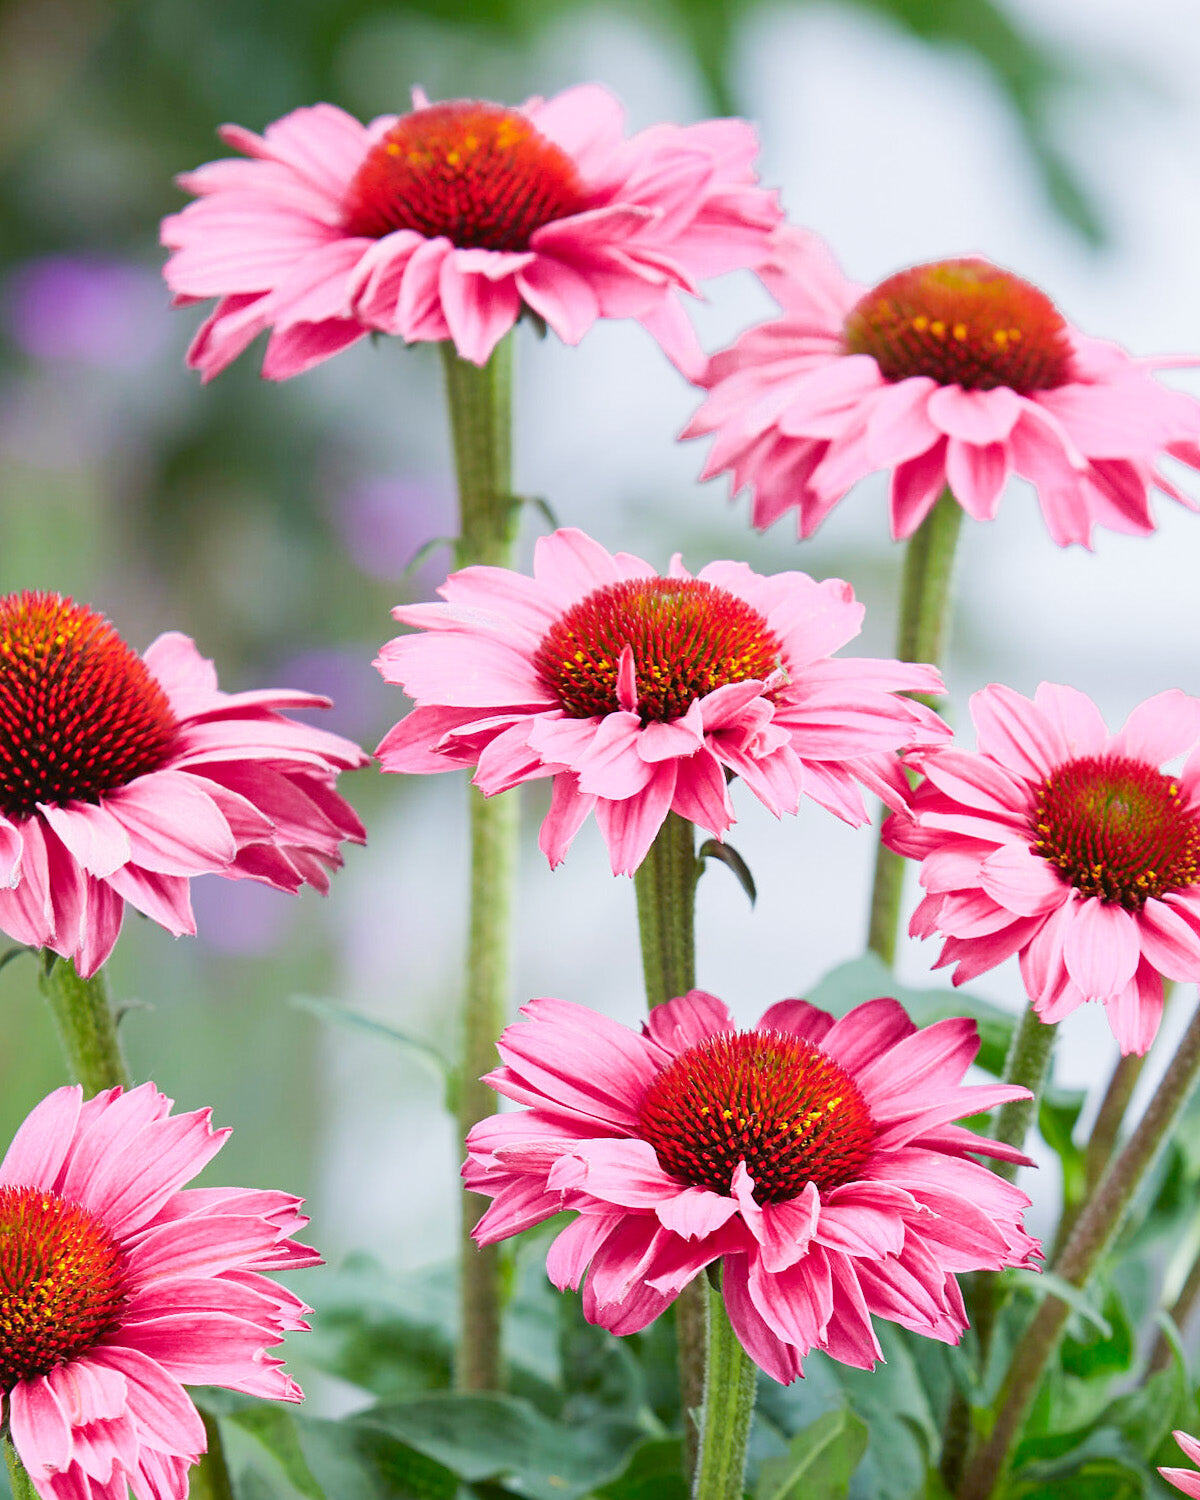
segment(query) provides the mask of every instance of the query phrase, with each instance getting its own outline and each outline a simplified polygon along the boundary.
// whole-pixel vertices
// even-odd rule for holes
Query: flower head
[[[230,1132],[212,1130],[209,1110],[171,1116],[172,1102],[147,1083],[126,1093],[115,1087],[85,1102],[78,1087],[60,1088],[41,1102],[23,1123],[0,1166],[0,1415],[41,1500],[113,1500],[130,1486],[141,1500],[185,1500],[188,1470],[206,1448],[203,1424],[181,1383],[217,1385],[263,1397],[295,1401],[303,1394],[268,1351],[289,1331],[307,1328],[305,1304],[263,1273],[320,1263],[317,1254],[290,1237],[309,1222],[298,1212],[301,1200],[281,1192],[182,1187],[219,1151]]]
[[[735,488],[751,488],[753,524],[764,529],[795,506],[799,533],[807,538],[856,481],[879,469],[891,469],[890,510],[893,537],[911,536],[947,485],[965,511],[978,520],[993,519],[1010,474],[1032,483],[1053,541],[1090,546],[1095,525],[1140,535],[1154,530],[1149,493],[1157,488],[1194,510],[1197,504],[1168,481],[1156,466],[1165,453],[1200,468],[1200,403],[1155,381],[1153,370],[1184,362],[1171,357],[1137,359],[1070,326],[1040,289],[981,258],[960,258],[913,266],[870,289],[846,279],[816,235],[785,226],[774,234],[774,255],[759,273],[784,309],[782,317],[751,331],[713,359],[699,382],[710,392],[683,435],[716,434],[702,477],[730,470]]]
[[[1194,1469],[1170,1468],[1159,1467],[1158,1472],[1174,1487],[1190,1497],[1200,1497],[1200,1472]],[[1200,1464],[1200,1441],[1183,1431],[1175,1430],[1173,1435],[1186,1456],[1195,1464]]]
[[[1092,700],[1072,688],[1042,683],[1032,701],[1004,686],[991,685],[970,700],[979,749],[940,748],[915,758],[925,778],[911,797],[910,808],[889,820],[883,836],[895,851],[922,861],[920,879],[927,892],[911,922],[913,935],[945,937],[938,963],[956,963],[955,984],[969,980],[1019,953],[1022,977],[1041,1020],[1055,1023],[1086,1000],[1101,1000],[1123,1053],[1144,1053],[1156,1034],[1163,1003],[1163,979],[1200,980],[1200,700],[1171,690],[1136,707],[1119,733],[1110,734]],[[1161,769],[1186,753],[1189,757],[1178,775]]]
[[[551,808],[541,830],[541,848],[556,865],[593,808],[609,848],[614,872],[633,873],[671,809],[721,838],[734,820],[727,782],[735,774],[775,814],[796,811],[803,795],[811,797],[854,825],[868,820],[859,784],[901,807],[908,787],[895,752],[906,745],[937,742],[949,732],[933,712],[897,693],[941,691],[935,668],[892,661],[830,657],[860,629],[863,610],[840,579],[818,583],[799,571],[763,578],[739,562],[713,562],[693,577],[676,557],[666,577],[629,553],[611,554],[581,532],[567,528],[537,542],[532,579],[500,568],[475,566],[453,574],[439,590],[446,603],[396,608],[395,618],[424,630],[388,641],[376,664],[388,681],[402,685],[419,706],[384,738],[378,752],[385,771],[429,772],[476,765],[475,782],[488,796],[540,776],[555,779]]]
[[[621,1335],[643,1329],[707,1265],[722,1258],[724,1296],[733,1328],[752,1359],[777,1381],[792,1381],[812,1347],[863,1369],[881,1359],[872,1314],[945,1342],[957,1342],[967,1324],[955,1272],[1027,1264],[1038,1250],[1020,1224],[1027,1196],[970,1158],[973,1152],[1023,1162],[1022,1155],[951,1122],[1028,1092],[1006,1085],[963,1086],[961,1079],[979,1047],[974,1021],[953,1018],[918,1031],[895,999],[870,1000],[838,1020],[799,999],[773,1005],[753,1030],[739,1031],[722,1001],[697,990],[654,1009],[639,1035],[579,1005],[548,998],[531,1001],[498,1041],[503,1066],[486,1079],[497,1092],[530,1108],[494,1115],[471,1130],[464,1176],[468,1188],[494,1200],[474,1231],[481,1245],[505,1238],[567,1209],[579,1214],[551,1245],[546,1269],[560,1288],[583,1281],[587,1318]]]
[[[126,901],[176,934],[194,932],[188,878],[205,872],[254,879],[294,893],[305,883],[326,891],[329,871],[341,864],[339,843],[365,837],[359,820],[334,789],[337,774],[368,760],[351,742],[286,717],[280,710],[329,706],[327,700],[283,689],[227,694],[218,690],[215,671],[185,635],[165,633],[140,658],[98,612],[55,593],[27,592],[0,597],[0,929],[16,940],[72,958],[85,978],[104,962],[117,939]]]
[[[215,161],[179,179],[199,200],[163,222],[163,242],[173,250],[164,274],[179,303],[219,298],[188,356],[207,379],[223,370],[263,329],[272,329],[263,374],[276,380],[299,374],[375,329],[411,341],[452,339],[460,356],[481,365],[526,307],[569,343],[576,344],[599,317],[637,317],[689,374],[704,361],[676,293],[696,290],[695,280],[761,262],[780,213],[773,194],[758,187],[751,165],[758,146],[752,127],[740,120],[714,120],[686,127],[660,125],[625,138],[621,105],[606,89],[589,84],[513,108],[471,99],[430,104],[418,90],[409,115],[381,117],[365,126],[328,103],[294,111],[257,134],[228,125],[221,136],[249,158]]]

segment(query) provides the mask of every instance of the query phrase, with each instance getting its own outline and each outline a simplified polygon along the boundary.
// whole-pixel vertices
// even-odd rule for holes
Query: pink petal
[[[735,1029],[733,1018],[725,1003],[701,990],[692,990],[683,996],[671,999],[653,1008],[643,1026],[644,1033],[668,1053],[676,1056],[712,1036]],[[761,1024],[767,1024],[765,1016]]]
[[[956,385],[943,385],[934,390],[927,403],[928,416],[941,432],[961,443],[979,447],[1004,443],[1022,413],[1022,399],[1012,390],[1003,386],[990,390],[968,390]]]
[[[1072,903],[1068,909],[1070,914],[1063,941],[1063,958],[1068,974],[1088,999],[1104,1000],[1119,993],[1134,977],[1140,956],[1137,921],[1123,907],[1090,897]]]

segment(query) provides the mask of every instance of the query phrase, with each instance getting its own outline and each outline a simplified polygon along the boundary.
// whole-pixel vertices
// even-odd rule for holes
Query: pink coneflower
[[[735,489],[751,488],[753,524],[764,529],[794,506],[800,535],[807,538],[858,479],[891,468],[890,512],[893,537],[906,538],[916,530],[946,485],[966,512],[980,521],[993,518],[1010,474],[1032,482],[1053,541],[1089,545],[1095,524],[1138,535],[1153,531],[1149,492],[1159,489],[1194,510],[1199,507],[1156,468],[1164,452],[1200,467],[1200,404],[1155,382],[1153,370],[1182,362],[1172,357],[1134,359],[1114,344],[1089,338],[1068,324],[1043,292],[1010,272],[975,257],[933,262],[901,271],[872,289],[845,279],[825,245],[812,233],[786,227],[776,232],[774,257],[759,273],[784,309],[783,317],[752,330],[714,358],[699,382],[711,392],[682,435],[716,434],[702,477],[730,470]]]
[[[750,1357],[777,1381],[793,1381],[812,1347],[864,1369],[881,1359],[871,1314],[945,1342],[956,1342],[968,1324],[954,1273],[1027,1264],[1038,1246],[1020,1227],[1027,1196],[970,1158],[971,1152],[1024,1162],[1019,1153],[950,1122],[1029,1093],[1006,1085],[964,1086],[960,1081],[979,1048],[975,1022],[953,1018],[918,1031],[895,999],[870,1000],[838,1020],[799,999],[773,1005],[753,1030],[739,1031],[722,1001],[697,990],[653,1009],[640,1035],[577,1004],[546,998],[531,1001],[497,1043],[504,1065],[484,1081],[528,1110],[496,1114],[471,1130],[464,1176],[469,1189],[495,1200],[474,1231],[481,1245],[504,1239],[567,1209],[579,1213],[548,1250],[547,1273],[560,1288],[585,1280],[583,1304],[586,1317],[620,1335],[637,1331],[657,1317],[700,1270],[723,1257],[723,1289],[731,1323]]]
[[[587,85],[513,108],[471,99],[430,104],[417,90],[411,114],[382,116],[366,126],[328,103],[293,111],[258,135],[233,125],[222,128],[222,138],[252,159],[215,161],[179,179],[200,200],[163,222],[163,242],[174,250],[164,273],[179,302],[221,299],[192,346],[188,361],[211,379],[267,328],[272,329],[262,372],[274,380],[295,376],[375,329],[415,341],[452,339],[460,355],[480,365],[527,308],[570,344],[577,343],[599,316],[640,319],[681,367],[700,369],[704,360],[675,292],[695,290],[695,279],[758,264],[767,254],[767,235],[781,217],[774,194],[759,188],[751,165],[758,146],[752,126],[740,120],[717,120],[684,127],[663,124],[625,138],[620,102],[599,85]]]
[[[425,629],[387,642],[376,663],[386,680],[402,685],[419,706],[387,735],[377,751],[385,771],[422,772],[477,765],[475,782],[488,796],[540,776],[554,778],[551,808],[542,826],[540,846],[553,865],[561,861],[584,819],[594,809],[616,873],[633,873],[671,809],[720,838],[733,823],[728,773],[738,776],[772,813],[793,812],[807,795],[855,826],[869,819],[858,784],[902,807],[908,786],[895,752],[907,745],[937,743],[949,733],[937,715],[898,692],[942,690],[935,668],[888,660],[834,659],[829,655],[858,633],[864,611],[847,583],[790,572],[764,578],[739,562],[712,562],[693,578],[676,557],[666,577],[632,554],[612,554],[578,530],[564,529],[536,543],[533,579],[500,568],[475,566],[453,574],[438,590],[447,602],[396,608],[396,619]]]
[[[254,879],[293,893],[305,884],[327,891],[329,870],[341,865],[340,841],[362,842],[365,832],[351,808],[334,790],[338,772],[365,764],[368,758],[351,742],[286,717],[280,710],[329,706],[327,699],[277,689],[231,694],[218,690],[215,670],[182,633],[164,633],[139,657],[98,612],[54,593],[26,592],[0,597],[0,929],[16,940],[72,958],[85,978],[103,964],[118,937],[126,901],[176,935],[195,932],[188,878],[205,872]]]
[[[1031,701],[1007,687],[991,685],[970,699],[979,750],[939,749],[914,757],[925,779],[912,796],[909,813],[890,818],[883,836],[895,851],[922,861],[920,880],[928,893],[911,920],[912,935],[946,937],[938,964],[956,963],[955,984],[974,978],[1016,953],[1032,1004],[1043,1021],[1056,1022],[1087,1000],[1101,1000],[1123,1053],[1144,1053],[1157,1031],[1163,1003],[1163,979],[1200,980],[1200,753],[1191,753],[1181,773],[1168,775],[1160,767],[1200,746],[1200,700],[1174,690],[1137,706],[1118,733],[1110,734],[1092,700],[1072,688],[1043,683]]]
[[[1195,1497],[1200,1500],[1200,1471],[1189,1469],[1160,1467],[1158,1471],[1170,1484],[1190,1497]],[[1174,1430],[1173,1435],[1186,1456],[1195,1464],[1200,1464],[1200,1441],[1181,1430]]]
[[[85,1102],[78,1087],[59,1088],[40,1103],[23,1123],[0,1166],[0,1411],[19,1456],[42,1500],[118,1500],[130,1485],[139,1500],[183,1500],[188,1491],[187,1470],[207,1448],[203,1424],[181,1383],[217,1385],[259,1396],[296,1402],[303,1394],[268,1351],[289,1331],[306,1328],[304,1303],[262,1273],[320,1264],[319,1255],[289,1237],[309,1222],[298,1211],[301,1200],[281,1192],[181,1186],[217,1154],[230,1131],[211,1129],[209,1110],[170,1116],[172,1102],[146,1083],[127,1093],[115,1087]]]

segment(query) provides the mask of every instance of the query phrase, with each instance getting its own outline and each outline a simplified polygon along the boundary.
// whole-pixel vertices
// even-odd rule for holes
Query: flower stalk
[[[46,948],[40,956],[39,984],[54,1019],[70,1077],[82,1086],[87,1098],[113,1086],[128,1087],[131,1080],[122,1053],[103,968],[88,979],[82,979],[71,959],[61,958]]]
[[[734,1333],[727,1314],[720,1286],[715,1282],[707,1287],[708,1311],[704,1401],[699,1452],[692,1489],[692,1500],[743,1500],[748,1443],[756,1396],[757,1370]]]
[[[1002,1082],[1020,1085],[1030,1091],[1031,1098],[1008,1101],[997,1112],[991,1134],[1000,1143],[1023,1150],[1030,1126],[1035,1118],[1049,1072],[1057,1024],[1043,1024],[1029,1004],[1024,1010],[1012,1036],[1002,1075]],[[995,1161],[992,1169],[1007,1180],[1014,1180],[1018,1170],[1018,1163]]]
[[[942,665],[948,639],[951,611],[954,562],[963,513],[948,486],[908,543],[903,570],[897,638],[897,656],[904,661]],[[890,966],[894,964],[902,897],[905,859],[884,846],[881,838],[877,851],[868,933],[868,947]],[[939,702],[930,695],[913,695],[935,709]]]
[[[510,983],[512,910],[517,855],[518,807],[512,791],[487,800],[473,787],[469,789],[470,857],[470,903],[458,1114],[460,1139],[493,1111],[494,1097],[478,1080],[496,1064],[494,1043],[504,1024]],[[460,506],[460,532],[455,548],[455,565],[512,566],[520,503],[511,492],[512,336],[503,339],[482,369],[458,356],[451,341],[441,344]],[[464,1191],[460,1235],[460,1334],[455,1373],[456,1385],[463,1390],[498,1389],[501,1383],[500,1332],[500,1254],[495,1246],[476,1248],[469,1232],[487,1204],[476,1195]]]
[[[1112,1163],[1079,1217],[1054,1268],[1057,1275],[1072,1286],[1083,1289],[1117,1234],[1134,1194],[1164,1146],[1200,1074],[1200,1011],[1198,1007],[1175,1055],[1136,1129]],[[1026,1416],[1069,1315],[1069,1306],[1051,1293],[1041,1303],[1015,1349],[996,1406],[996,1417],[992,1430],[967,1469],[956,1500],[989,1500],[1006,1470]]]
[[[647,1004],[651,1008],[690,991],[695,985],[695,893],[701,867],[695,853],[694,824],[670,811],[634,877]],[[698,1278],[683,1289],[674,1306],[681,1405],[684,1416],[685,1474],[695,1475],[699,1449],[699,1433],[693,1416],[704,1406],[708,1312],[703,1284]]]

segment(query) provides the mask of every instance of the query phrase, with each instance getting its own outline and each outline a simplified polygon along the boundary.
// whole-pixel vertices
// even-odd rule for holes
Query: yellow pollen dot
[[[943,320],[937,319],[930,324],[930,332],[939,339],[944,338],[946,329]]]
[[[952,331],[955,339],[959,341],[965,341],[967,337],[968,333],[967,325],[960,322],[955,324]]]
[[[461,154],[456,150],[451,150],[446,153],[446,160],[449,165],[456,166],[461,163]]]
[[[914,330],[918,332],[923,332],[929,327],[929,321],[928,317],[922,314],[915,317],[911,320],[911,324]]]
[[[1006,331],[1002,329],[996,329],[991,337],[998,347],[1003,348],[1007,345],[1008,339],[1008,335]]]

